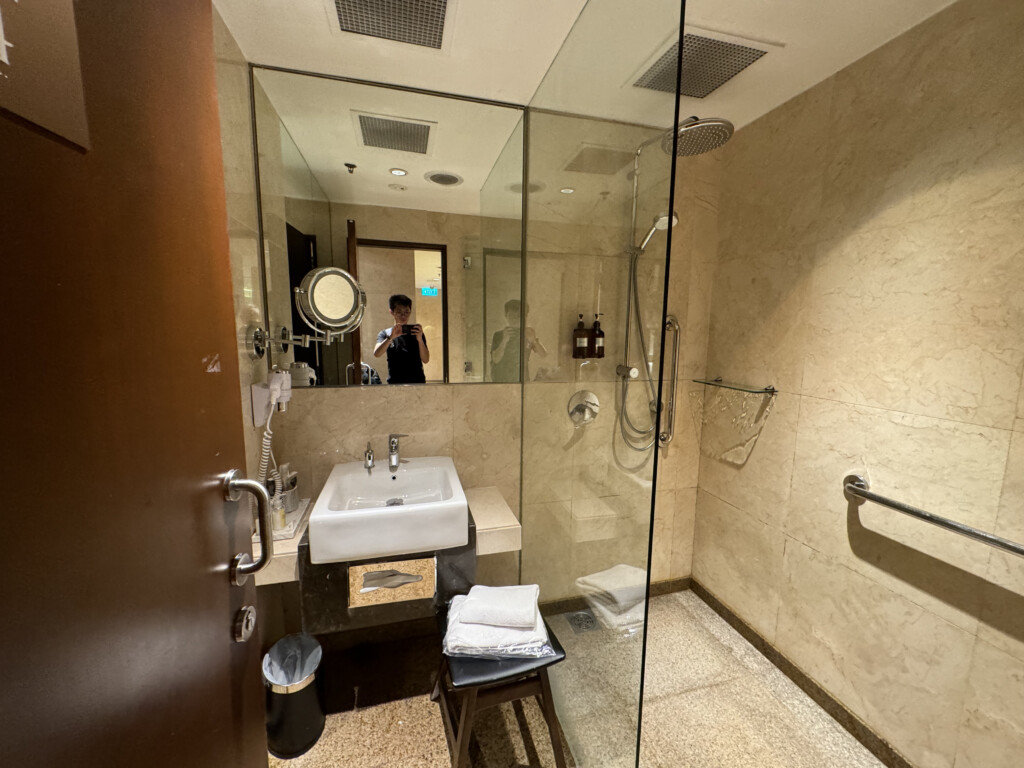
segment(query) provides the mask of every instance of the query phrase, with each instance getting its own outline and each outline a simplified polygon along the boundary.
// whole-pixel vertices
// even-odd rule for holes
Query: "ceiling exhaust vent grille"
[[[441,49],[446,9],[448,0],[335,0],[340,27],[342,31],[365,35],[399,42]]]
[[[767,51],[692,34],[684,34],[680,94],[687,97],[704,98],[763,56]],[[633,85],[672,94],[676,84],[676,69],[678,57],[678,43],[674,43]]]
[[[427,153],[430,129],[430,125],[360,114],[358,116],[364,146],[423,154]]]

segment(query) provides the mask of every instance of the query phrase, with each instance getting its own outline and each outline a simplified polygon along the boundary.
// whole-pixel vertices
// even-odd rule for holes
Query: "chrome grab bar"
[[[679,346],[680,326],[677,320],[673,315],[666,316],[665,329],[673,333],[673,341],[670,390],[667,411],[667,429],[659,434],[659,444],[663,447],[667,446],[672,440],[674,436],[674,426],[676,402],[676,392],[678,377]]]
[[[273,556],[273,537],[270,513],[270,499],[266,487],[260,482],[244,478],[240,469],[233,469],[224,475],[224,496],[226,501],[238,501],[245,490],[255,495],[257,503],[257,528],[260,539],[261,552],[259,559],[253,562],[250,553],[239,553],[233,558],[229,573],[232,584],[239,586],[244,585],[249,576],[258,572],[269,564]]]
[[[848,498],[854,497],[871,501],[970,538],[990,545],[1024,558],[1024,546],[998,536],[893,500],[870,491],[868,481],[860,475],[850,474],[843,479],[844,491]]]

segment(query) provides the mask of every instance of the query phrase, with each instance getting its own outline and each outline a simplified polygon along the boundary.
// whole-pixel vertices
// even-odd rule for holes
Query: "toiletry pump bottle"
[[[587,356],[593,358],[603,358],[605,355],[605,333],[601,328],[599,318],[604,313],[595,313],[595,319],[592,328],[590,329],[588,343],[588,352]]]
[[[572,355],[574,359],[582,359],[588,357],[589,336],[588,331],[584,325],[583,314],[581,312],[579,316],[578,324],[572,335],[573,344]]]

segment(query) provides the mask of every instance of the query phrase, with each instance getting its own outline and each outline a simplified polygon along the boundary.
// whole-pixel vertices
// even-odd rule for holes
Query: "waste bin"
[[[274,644],[263,658],[262,666],[264,683],[267,689],[267,732],[269,753],[279,758],[294,758],[306,752],[317,742],[324,728],[325,720],[315,683],[315,673],[321,660],[322,649],[314,637],[303,634],[294,634],[283,637]]]

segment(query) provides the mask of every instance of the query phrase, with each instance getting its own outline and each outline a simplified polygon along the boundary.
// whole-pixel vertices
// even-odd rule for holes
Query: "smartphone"
[[[402,330],[403,334],[412,334],[413,329],[417,327],[417,324],[402,324]]]

